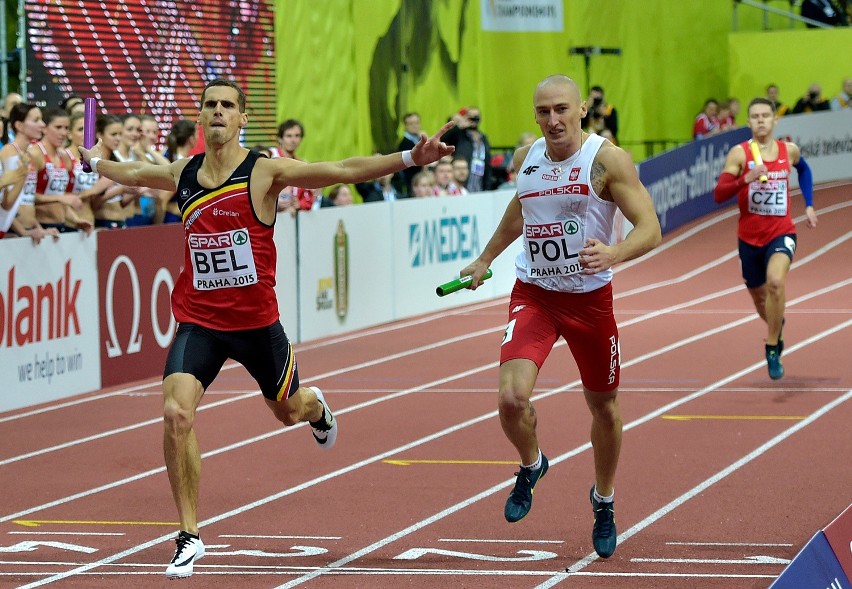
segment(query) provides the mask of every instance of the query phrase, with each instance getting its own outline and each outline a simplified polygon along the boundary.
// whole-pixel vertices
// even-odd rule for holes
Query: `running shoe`
[[[323,418],[316,422],[310,422],[313,436],[316,442],[322,449],[327,450],[334,446],[337,437],[338,429],[337,422],[329,408],[322,392],[318,387],[308,387],[316,393],[317,398],[324,408]]]
[[[784,368],[780,358],[780,354],[778,350],[778,346],[774,346],[766,345],[766,359],[768,367],[768,372],[771,379],[776,380],[781,379],[784,375]]]
[[[194,536],[184,531],[180,531],[178,536],[175,540],[177,546],[175,554],[166,570],[166,576],[171,579],[188,577],[192,575],[194,562],[198,560],[204,556],[204,545],[199,536]]]
[[[593,508],[594,518],[594,523],[592,535],[594,550],[601,558],[608,558],[615,552],[617,541],[617,533],[614,518],[614,502],[599,502],[595,500],[594,495],[595,486],[593,485],[590,491],[590,500]]]
[[[515,485],[506,502],[504,511],[505,519],[509,522],[517,522],[527,515],[531,508],[533,490],[537,483],[547,472],[549,465],[547,458],[542,454],[542,460],[541,467],[534,470],[530,468],[521,466],[518,472],[514,473],[517,477]]]

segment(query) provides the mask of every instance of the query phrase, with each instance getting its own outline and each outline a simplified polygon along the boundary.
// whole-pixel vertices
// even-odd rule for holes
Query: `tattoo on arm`
[[[593,188],[599,197],[610,201],[609,196],[606,190],[606,183],[605,181],[607,169],[602,163],[596,160],[593,164],[590,175],[590,182]]]

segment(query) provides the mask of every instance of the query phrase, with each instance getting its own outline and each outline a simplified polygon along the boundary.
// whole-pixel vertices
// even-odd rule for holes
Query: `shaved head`
[[[534,101],[536,96],[541,91],[552,88],[559,87],[565,87],[570,93],[572,98],[576,98],[578,104],[581,100],[580,91],[578,86],[574,80],[567,76],[559,74],[548,77],[542,80],[536,87],[534,94]]]

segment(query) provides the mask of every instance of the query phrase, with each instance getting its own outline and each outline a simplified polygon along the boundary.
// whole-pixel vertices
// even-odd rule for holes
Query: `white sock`
[[[539,448],[537,459],[533,464],[529,465],[522,465],[523,468],[528,468],[532,470],[537,470],[541,468],[542,464],[542,454]]]
[[[614,491],[610,496],[606,497],[599,494],[597,490],[596,485],[593,494],[594,498],[597,502],[608,503],[612,503],[614,500]]]

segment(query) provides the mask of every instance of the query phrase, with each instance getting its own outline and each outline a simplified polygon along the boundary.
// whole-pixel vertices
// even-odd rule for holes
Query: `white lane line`
[[[326,569],[334,569],[348,564],[429,525],[457,512],[513,484],[515,479],[510,479],[446,509],[432,516],[332,563],[314,573],[308,574],[279,586],[275,589],[289,589],[323,574]],[[760,361],[705,388],[648,414],[624,426],[624,431],[628,431],[676,407],[705,395],[718,387],[764,366],[764,362]],[[848,391],[844,396],[826,405],[821,409],[789,429],[787,435],[775,436],[776,444],[814,421],[820,416],[852,396],[852,391]],[[790,347],[791,352],[820,340],[830,335],[852,325],[851,320]],[[551,460],[550,464],[556,464],[592,448],[589,442]],[[573,566],[580,570],[596,559],[597,555],[593,553]],[[758,455],[754,451],[736,463],[736,468],[724,470],[732,472]],[[618,537],[621,542],[642,529],[638,524]],[[728,475],[719,473],[710,479],[714,482]],[[764,451],[770,447],[769,442],[758,449]],[[567,576],[567,572],[555,576],[560,580]],[[645,520],[647,526],[654,521],[649,518]],[[540,397],[556,394],[557,390]],[[542,584],[542,588],[550,585]]]
[[[371,335],[379,335],[407,327],[442,319],[448,315],[463,314],[504,304],[509,299],[502,297],[478,304],[433,313],[417,319],[377,327],[351,333],[331,339],[312,344],[298,344],[294,346],[297,352],[317,349]],[[102,399],[126,394],[152,387],[160,387],[161,379],[153,379],[147,382],[115,391],[66,402],[52,404],[48,406],[0,418],[0,423],[11,421]],[[620,265],[613,270],[618,272],[644,262],[661,252],[665,251],[736,213],[736,209],[725,213],[721,213],[674,238],[662,244],[644,256]],[[816,211],[820,216],[852,205],[852,202],[843,202]],[[808,256],[810,262],[817,254],[826,252],[831,247],[825,246]],[[223,366],[222,371],[238,368],[239,364],[230,362]],[[716,261],[724,262],[735,252],[731,252]],[[619,299],[628,295],[622,293],[616,293],[614,298]],[[639,294],[645,291],[635,288],[630,294]],[[801,215],[794,222],[802,222],[806,217]],[[806,262],[794,261],[793,268]],[[840,240],[848,239],[849,233]],[[247,397],[231,399],[237,401]],[[726,295],[729,291],[720,291]],[[503,329],[503,325],[494,329]],[[322,375],[315,378],[326,377]],[[738,289],[730,289],[731,292]]]
[[[42,504],[0,517],[0,523],[20,518],[27,515],[122,486],[166,471],[164,465],[157,468]],[[431,382],[335,411],[339,415],[374,406],[379,403],[436,387],[498,366],[497,361]],[[652,357],[702,339],[708,336],[756,319],[756,314],[752,316],[690,337],[653,352],[625,362],[621,365],[626,368]],[[282,428],[217,449],[203,453],[202,458],[214,456],[307,426],[303,423],[287,428]],[[852,284],[852,279],[848,279],[787,302],[788,307],[843,287]],[[560,387],[549,393],[543,393],[533,397],[533,401],[580,386],[581,382],[577,380]],[[622,323],[623,326],[635,324],[645,320],[644,318],[635,318]],[[564,340],[560,340],[553,348],[565,345]],[[487,418],[495,416],[496,411],[482,417]],[[797,345],[790,347],[787,352],[797,349]],[[674,306],[679,308],[687,303]],[[227,402],[220,400],[219,404]]]
[[[276,494],[199,523],[201,527],[242,513],[291,494],[386,458],[483,421],[497,416],[498,412],[494,411],[479,417],[457,425],[388,452],[383,453]],[[428,525],[495,493],[511,485],[515,479],[509,479],[416,525],[396,535],[387,538],[378,544],[364,549],[363,554],[367,554],[401,537]],[[55,575],[27,587],[38,587],[115,561],[171,539],[172,534],[167,534],[80,568]],[[628,430],[689,401],[699,397],[713,390],[709,387],[695,394],[669,404],[641,419],[626,425],[624,429]],[[427,384],[412,390],[388,397],[398,397],[461,377],[496,367],[496,362],[485,366]],[[789,347],[788,354],[842,329],[852,323],[851,321]],[[718,381],[717,386],[722,386],[751,371],[763,367],[764,362],[759,362],[731,377]],[[60,504],[78,497],[84,497],[104,489],[118,486],[124,482],[119,482],[104,486],[91,492],[80,493],[75,496],[51,502],[51,506]],[[587,443],[570,452],[550,461],[555,464],[591,448],[591,444]],[[534,397],[534,400],[548,397],[578,384],[574,382],[547,393]],[[376,400],[341,410],[339,414],[375,404]],[[344,559],[337,566],[351,562],[362,555],[357,553],[350,560]],[[148,475],[142,474],[124,480],[136,480]],[[166,469],[162,467],[149,472],[162,472]],[[225,449],[202,455],[207,456],[219,453]],[[262,437],[270,437],[277,435],[279,431]],[[7,516],[0,521],[5,521],[14,517]],[[21,515],[28,514],[32,511],[24,511]]]

